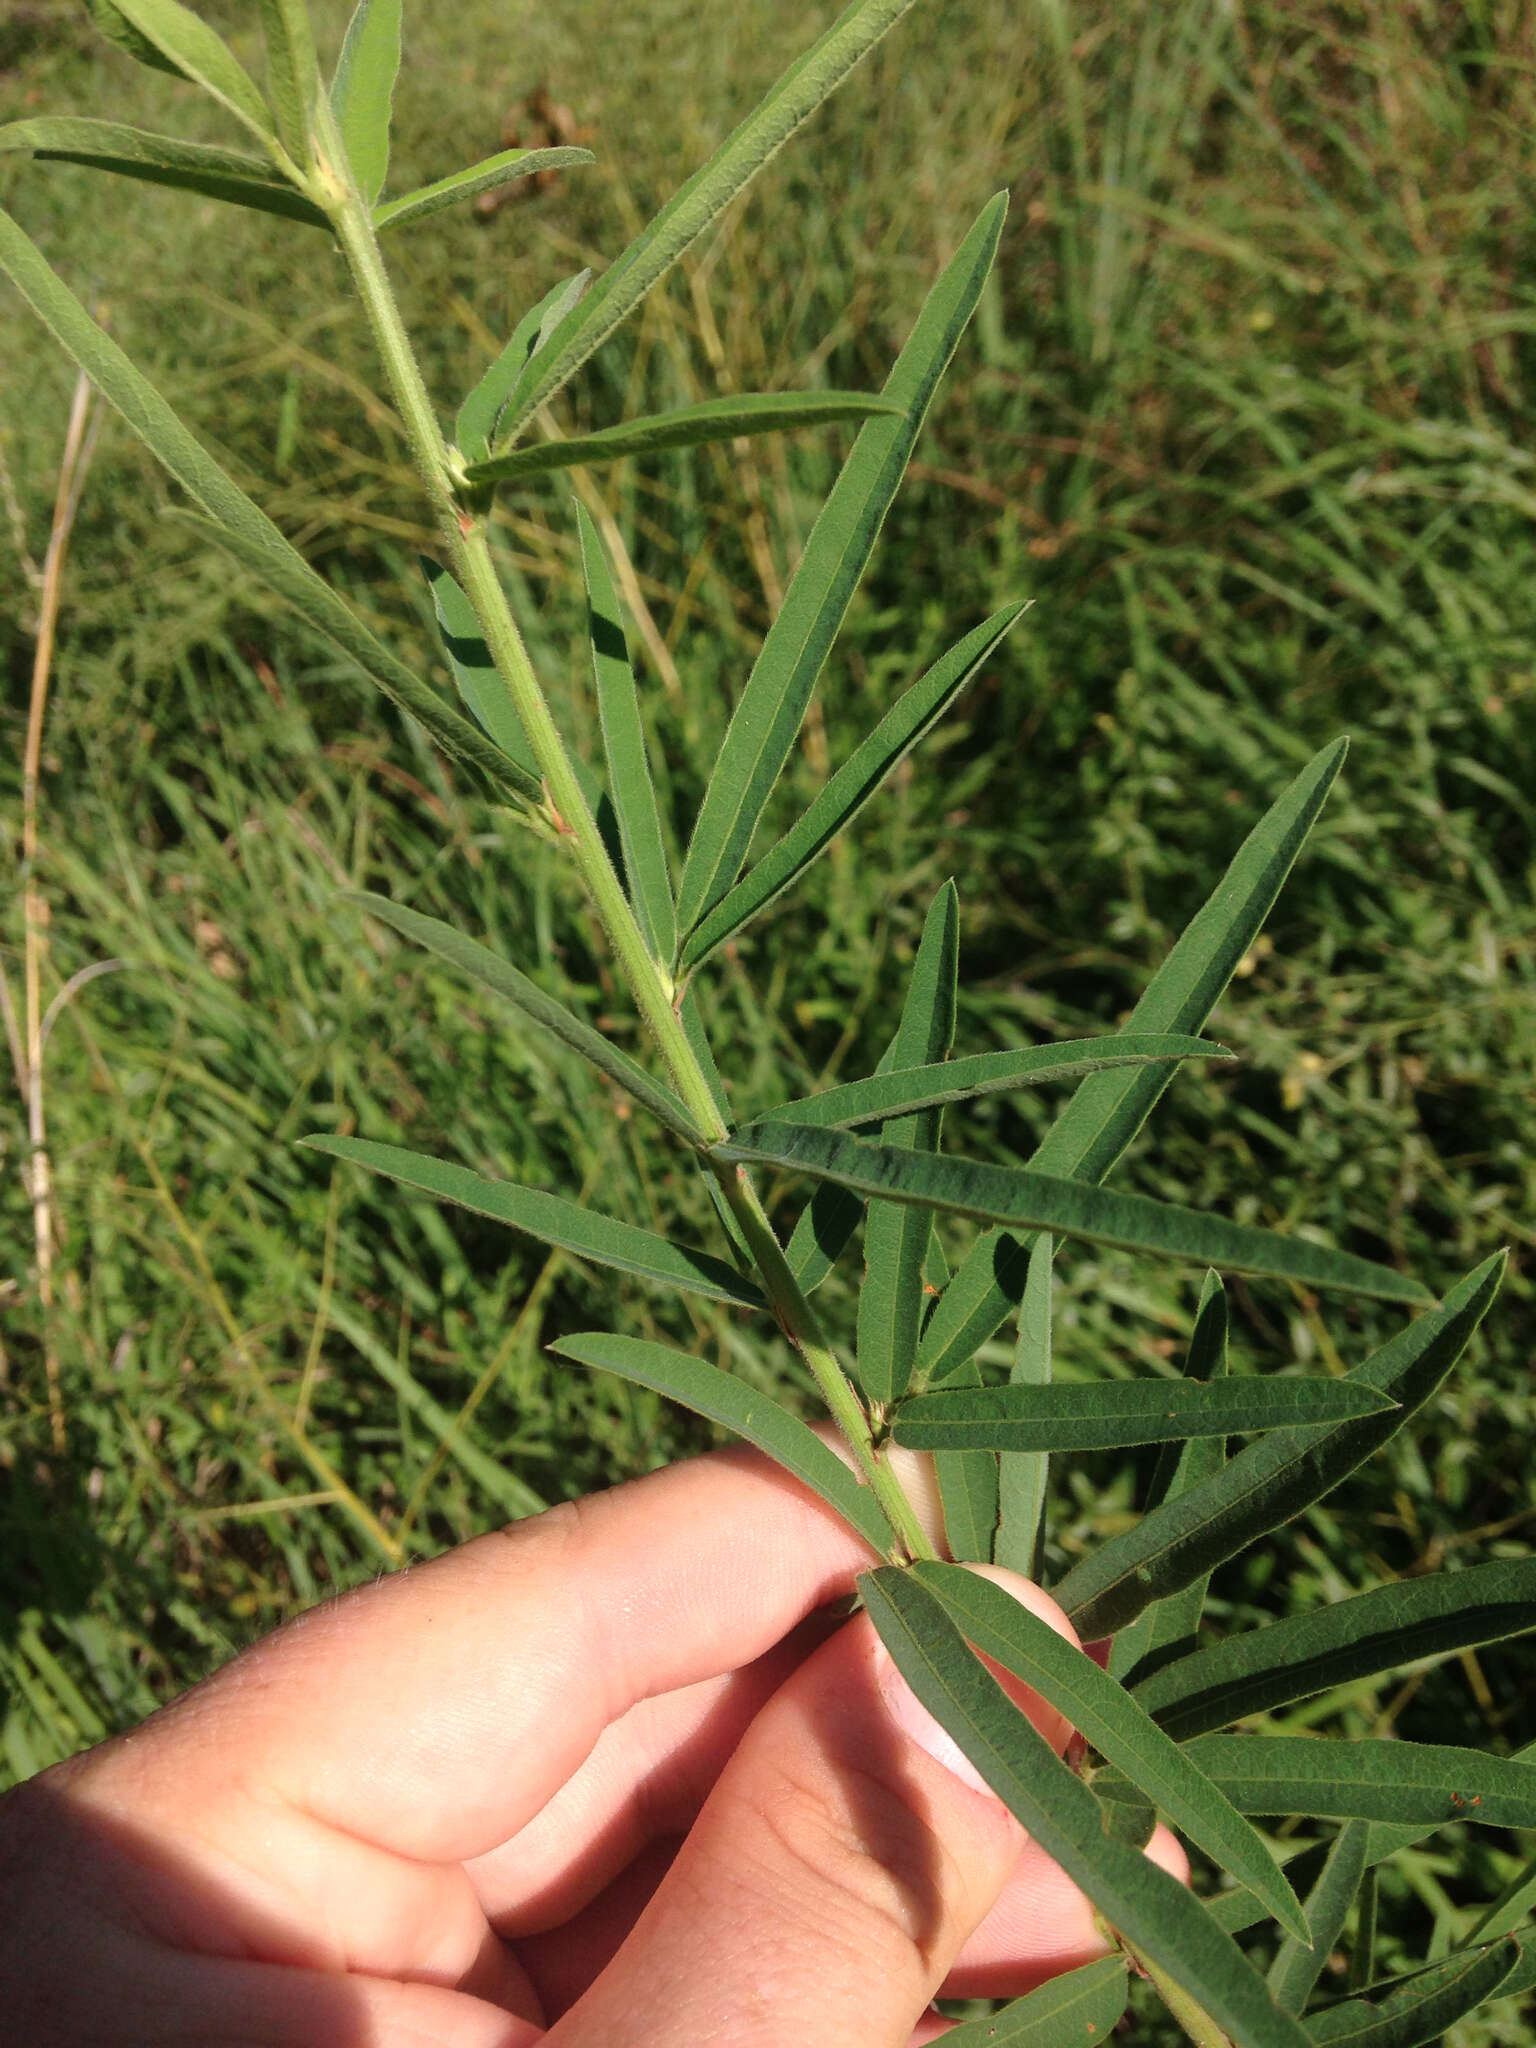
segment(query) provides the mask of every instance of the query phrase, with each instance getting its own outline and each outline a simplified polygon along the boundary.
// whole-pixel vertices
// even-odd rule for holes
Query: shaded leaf
[[[146,36],[126,19],[113,0],[84,0],[86,10],[98,32],[117,48],[136,61],[180,79],[187,77],[180,66],[168,57]]]
[[[1175,1826],[1216,1862],[1265,1899],[1267,1907],[1291,1932],[1301,1936],[1308,1927],[1300,1906],[1264,1841],[1198,1769],[1192,1758],[1156,1726],[1097,1663],[993,1581],[955,1566],[921,1563],[912,1568],[914,1575],[939,1601],[966,1639],[986,1656],[1019,1677],[1051,1704]]]
[[[1473,1942],[1488,1941],[1512,1932],[1536,1911],[1536,1855],[1533,1855],[1471,1929],[1469,1940]]]
[[[1270,1917],[1264,1907],[1246,1887],[1239,1887],[1205,1900],[1206,1910],[1224,1931],[1236,1934]],[[1413,1846],[1435,1832],[1435,1827],[1404,1826],[1372,1821],[1367,1824],[1366,1866],[1368,1872],[1403,1848]],[[1331,1840],[1279,1850],[1288,1878],[1297,1892],[1308,1889],[1320,1874],[1332,1845]]]
[[[402,0],[358,0],[348,26],[330,92],[331,102],[355,180],[367,204],[374,206],[385,186],[389,161],[393,95],[400,67]]]
[[[143,131],[114,122],[75,117],[39,117],[0,126],[0,151],[30,151],[37,159],[66,161],[167,187],[191,191],[226,202],[290,218],[329,230],[331,224],[322,210],[287,183],[269,162],[234,151]]]
[[[899,416],[867,420],[820,513],[736,708],[711,772],[690,843],[678,892],[678,925],[687,936],[730,890],[802,723],[813,689],[860,580],[936,389],[979,298],[994,257],[1007,203],[1001,193],[982,214],[932,290],[881,394],[899,408]]]
[[[255,83],[214,30],[178,0],[115,0],[116,11],[168,60],[168,66],[210,94],[264,141],[276,137],[272,117]]]
[[[1210,1734],[1184,1744],[1184,1751],[1242,1812],[1266,1815],[1299,1814],[1322,1818],[1357,1819],[1439,1826],[1456,1819],[1514,1828],[1536,1827],[1536,1764],[1494,1756],[1463,1747],[1391,1740]],[[1113,1796],[1101,1783],[1100,1796]]]
[[[1499,1991],[1514,1975],[1522,1959],[1519,1945],[1507,1940],[1490,1949],[1451,1957],[1434,1969],[1418,1975],[1376,2005],[1353,1999],[1310,2017],[1306,2026],[1315,2043],[1340,2044],[1340,2048],[1423,2048]]]
[[[708,1363],[656,1343],[605,1333],[585,1333],[564,1338],[549,1347],[554,1355],[607,1371],[651,1389],[728,1428],[755,1445],[824,1499],[881,1556],[890,1556],[897,1541],[873,1494],[807,1424],[781,1407],[768,1396]]]
[[[486,457],[499,417],[520,374],[562,317],[579,300],[591,279],[591,269],[584,269],[575,276],[556,285],[518,321],[508,341],[465,400],[456,418],[456,440],[461,453],[471,461]]]
[[[704,231],[911,5],[914,0],[855,0],[813,46],[794,61],[752,113],[676,193],[608,269],[585,302],[566,315],[552,335],[539,363],[528,364],[504,422],[504,438],[515,439],[530,419],[635,308],[696,237]]]
[[[448,925],[369,892],[348,891],[340,898],[376,917],[403,936],[437,954],[485,988],[509,1002],[616,1082],[666,1127],[697,1145],[701,1137],[682,1102],[613,1044],[544,991],[497,954]]]
[[[920,1702],[938,1719],[1040,1847],[1081,1887],[1107,1920],[1197,2001],[1241,2048],[1299,2048],[1308,2038],[1294,2018],[1275,2007],[1263,1984],[1236,1946],[1183,1886],[1140,1852],[1103,1834],[1095,1796],[1053,1751],[969,1649],[934,1594],[910,1571],[889,1568],[864,1574],[858,1582],[872,1620],[893,1660]]]
[[[424,219],[480,194],[539,173],[573,167],[595,161],[592,152],[583,148],[565,146],[534,150],[508,150],[373,208],[373,224],[377,231]]]
[[[560,440],[529,444],[469,465],[468,479],[475,484],[497,483],[582,465],[612,462],[627,457],[714,443],[771,432],[788,432],[827,424],[896,413],[898,409],[890,400],[865,394],[829,391],[823,392],[734,395],[709,400],[668,413],[634,418],[608,429]]]
[[[1505,1261],[1499,1253],[1458,1284],[1440,1306],[1427,1312],[1347,1375],[1347,1380],[1375,1388],[1400,1403],[1397,1411],[1342,1424],[1330,1431],[1276,1432],[1243,1450],[1222,1472],[1162,1506],[1072,1568],[1053,1591],[1085,1640],[1110,1634],[1133,1619],[1149,1601],[1176,1592],[1325,1495],[1413,1417],[1448,1375],[1497,1292]]]
[[[1338,740],[1315,756],[1285,790],[1244,841],[1216,889],[1179,938],[1126,1021],[1127,1032],[1199,1032],[1261,927],[1343,762],[1346,742]],[[1034,1171],[1096,1183],[1102,1181],[1122,1155],[1173,1077],[1175,1069],[1159,1067],[1136,1072],[1093,1075],[1081,1084],[1029,1163]],[[916,1371],[925,1382],[938,1381],[991,1337],[1021,1297],[1027,1271],[1028,1244],[1009,1231],[992,1230],[979,1237],[925,1332]]]
[[[1049,1472],[1049,1453],[1008,1451],[1000,1454],[1000,1517],[993,1555],[995,1562],[1035,1578]],[[1053,1377],[1051,1299],[1054,1240],[1048,1232],[1037,1234],[1030,1250],[1028,1275],[1020,1308],[1018,1335],[1010,1371],[1010,1384],[1037,1388],[1050,1386]],[[959,1376],[953,1373],[946,1384],[954,1384]]]
[[[478,617],[465,592],[448,571],[426,557],[419,558],[431,592],[443,648],[462,701],[509,762],[509,776],[532,802],[542,800],[543,791],[537,763],[507,686],[484,639]]]
[[[633,672],[626,643],[616,590],[600,536],[585,509],[578,504],[577,516],[588,603],[588,631],[603,740],[629,895],[647,944],[658,963],[670,964],[676,949],[676,928],[670,876]]]
[[[1021,1383],[965,1390],[948,1383],[942,1391],[906,1400],[895,1412],[895,1441],[913,1449],[990,1448],[1005,1451],[1080,1451],[1290,1427],[1317,1427],[1390,1409],[1390,1402],[1374,1389],[1323,1377],[1266,1378],[1247,1376],[1210,1383],[1156,1379],[1036,1386]]]
[[[995,2013],[953,2027],[942,2037],[946,2048],[1103,2048],[1123,2015],[1127,2003],[1128,1973],[1122,1957],[1111,1956],[1064,1973]]]
[[[256,0],[261,12],[267,53],[268,86],[279,139],[296,165],[307,168],[312,159],[310,124],[319,89],[317,56],[305,0]]]
[[[1273,1996],[1287,2011],[1303,2012],[1322,1971],[1334,1951],[1365,1872],[1369,1826],[1363,1821],[1351,1821],[1343,1827],[1330,1850],[1322,1871],[1305,1901],[1306,1940],[1289,1933],[1277,1952],[1267,1979]]]
[[[386,1144],[322,1134],[300,1141],[309,1147],[356,1164],[434,1197],[487,1217],[588,1260],[636,1275],[657,1285],[679,1288],[718,1301],[760,1310],[767,1306],[759,1289],[719,1259],[559,1196],[483,1176],[460,1165]]]
[[[809,1293],[821,1284],[849,1243],[863,1218],[864,1204],[860,1197],[831,1182],[820,1182],[798,1217],[785,1253],[787,1261],[801,1291]]]
[[[985,1562],[991,1559],[999,1511],[999,1469],[997,1455],[989,1450],[940,1450],[934,1456],[934,1471],[938,1483],[948,1554],[957,1561]],[[956,1377],[959,1382],[980,1386],[979,1369],[970,1361]]]

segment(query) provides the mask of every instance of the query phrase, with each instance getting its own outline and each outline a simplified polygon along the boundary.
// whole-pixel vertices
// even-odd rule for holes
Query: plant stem
[[[1150,1981],[1174,2018],[1197,2048],[1233,2048],[1231,2037],[1219,2026],[1196,2000],[1120,1932],[1113,1930],[1112,1937]]]
[[[369,208],[355,185],[328,105],[316,109],[316,179],[370,320],[390,385],[456,574],[473,608],[544,782],[547,818],[569,851],[670,1076],[697,1125],[701,1151],[726,1138],[727,1128],[678,1014],[679,991],[668,968],[653,956],[589,808],[510,608],[490,550],[487,513],[462,497],[453,455],[444,440],[383,264]],[[864,1405],[828,1345],[815,1311],[794,1279],[755,1190],[744,1171],[710,1162],[710,1168],[744,1233],[781,1326],[811,1371],[832,1414],[908,1556],[932,1557],[935,1553],[895,1475],[879,1455]]]

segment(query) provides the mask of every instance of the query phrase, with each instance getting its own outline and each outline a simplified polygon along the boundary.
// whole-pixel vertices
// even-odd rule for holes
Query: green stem
[[[1110,1935],[1148,1978],[1174,2018],[1197,2048],[1233,2048],[1231,2038],[1190,1994],[1117,1930]]]
[[[668,970],[651,954],[622,883],[611,862],[531,663],[492,558],[485,512],[463,501],[454,458],[445,442],[385,271],[369,208],[352,179],[329,106],[316,109],[316,181],[370,320],[390,386],[456,574],[473,608],[544,781],[548,818],[570,851],[646,1023],[707,1148],[728,1135],[703,1070],[687,1038],[677,1008],[679,992]],[[863,1405],[828,1344],[814,1310],[795,1280],[754,1189],[742,1171],[712,1164],[711,1169],[745,1235],[782,1328],[805,1359],[866,1480],[910,1557],[932,1557],[935,1553],[895,1475],[879,1455]]]

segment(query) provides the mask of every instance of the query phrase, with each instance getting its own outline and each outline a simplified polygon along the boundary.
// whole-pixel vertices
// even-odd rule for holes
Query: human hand
[[[504,1530],[319,1608],[267,1639],[143,1726],[36,1778],[0,1803],[0,2009],[27,2048],[625,2048],[907,2047],[939,2037],[934,1995],[1012,1995],[1103,1952],[1085,1899],[1033,1845],[899,1681],[868,1620],[827,1614],[871,1560],[860,1540],[791,1479],[753,1452],[708,1455]],[[1014,1691],[1058,1750],[1070,1731],[1042,1701]],[[1071,1634],[1049,1597],[1009,1575],[1015,1594]],[[1149,1852],[1182,1875],[1179,1846],[1160,1830]]]

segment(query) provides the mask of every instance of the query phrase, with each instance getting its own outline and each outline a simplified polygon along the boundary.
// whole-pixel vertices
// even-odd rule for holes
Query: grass
[[[781,799],[802,803],[908,676],[1006,597],[1037,603],[983,683],[810,881],[709,973],[707,1000],[743,1112],[868,1068],[888,1036],[928,895],[953,873],[965,913],[960,1047],[976,1050],[1112,1025],[1262,807],[1313,748],[1343,728],[1354,740],[1343,783],[1215,1027],[1242,1064],[1181,1077],[1123,1182],[1402,1261],[1438,1288],[1506,1241],[1512,1277],[1474,1357],[1416,1434],[1266,1548],[1217,1575],[1213,1613],[1251,1623],[1441,1561],[1530,1554],[1536,1059],[1536,304],[1522,259],[1535,95],[1524,0],[1431,8],[1163,0],[1143,10],[959,0],[917,12],[579,385],[567,426],[741,387],[877,383],[931,275],[991,190],[1013,190],[998,284],[946,387]],[[723,1346],[744,1373],[792,1371],[713,1308],[677,1305],[293,1149],[303,1131],[343,1126],[598,1199],[632,1218],[714,1227],[649,1133],[595,1112],[598,1083],[333,900],[357,884],[456,912],[606,1019],[613,992],[596,935],[535,843],[502,830],[398,719],[180,523],[161,476],[114,423],[98,449],[74,544],[46,744],[41,873],[56,978],[111,955],[130,966],[80,992],[51,1039],[46,1081],[60,1224],[55,1321],[69,1449],[52,1451],[19,1110],[0,1123],[5,1338],[0,1373],[1,1771],[18,1776],[141,1713],[287,1612],[384,1564],[699,1446],[701,1430],[644,1393],[551,1369],[543,1341],[593,1323]],[[318,236],[49,164],[0,169],[0,195],[291,535],[424,666],[430,633],[410,554],[429,537],[337,263]],[[600,165],[483,223],[448,213],[394,243],[408,312],[445,405],[456,399],[517,311],[574,267],[607,260],[824,14],[755,0],[657,57],[697,10],[660,0],[620,17],[585,0],[534,13],[474,0],[422,27],[401,92],[400,186],[497,147],[503,115],[543,84],[594,132]],[[621,543],[672,826],[683,835],[726,713],[839,453],[836,433],[597,472],[577,485]],[[72,377],[12,298],[0,299],[9,520],[5,804],[15,806],[31,646],[22,550],[41,555]],[[1188,1332],[1197,1277],[1081,1248],[1062,1260],[1057,1344],[1064,1373],[1158,1369]],[[0,107],[197,123],[177,87],[95,48],[72,12],[0,11]],[[1527,1737],[1531,1653],[1515,1644],[1326,1702],[1326,1726],[1502,1745]],[[567,479],[508,494],[504,554],[544,670],[578,708],[578,575]],[[1354,1359],[1388,1326],[1379,1311],[1258,1285],[1234,1289],[1241,1362]],[[1446,1940],[1499,1882],[1507,1840],[1410,1857],[1390,1904],[1405,1938]],[[1051,1511],[1053,1573],[1135,1510],[1140,1468],[1105,1456],[1064,1477]],[[981,1157],[1026,1152],[1056,1097],[977,1104],[964,1140]],[[7,971],[21,943],[19,888],[7,904]],[[242,48],[243,11],[208,8]]]

